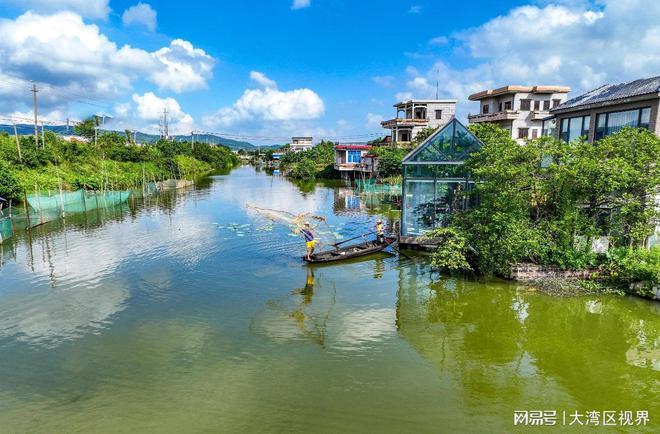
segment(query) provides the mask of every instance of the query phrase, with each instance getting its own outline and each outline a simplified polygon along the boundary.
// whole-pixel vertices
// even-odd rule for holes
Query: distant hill
[[[218,136],[205,134],[200,134],[195,136],[195,140],[202,143],[219,144],[226,146],[231,149],[236,150],[240,149],[251,150],[255,149],[254,145],[248,142],[234,140]],[[69,135],[73,134],[73,127],[64,125],[45,125],[44,129],[60,135]],[[139,143],[152,143],[157,141],[161,136],[137,132],[136,136]],[[27,124],[17,124],[17,131],[19,135],[33,135],[35,126]],[[10,134],[14,134],[13,125],[0,124],[0,132],[4,131]],[[191,141],[191,135],[179,135],[170,137],[177,141]],[[123,135],[125,131],[116,131]],[[38,130],[41,131],[41,126]]]

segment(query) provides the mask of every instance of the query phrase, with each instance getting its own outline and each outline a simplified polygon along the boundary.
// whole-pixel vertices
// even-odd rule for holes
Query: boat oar
[[[361,238],[365,236],[370,235],[376,233],[373,231],[365,234],[364,234],[348,239],[341,242],[331,244],[332,246],[337,247],[340,245],[353,240]]]

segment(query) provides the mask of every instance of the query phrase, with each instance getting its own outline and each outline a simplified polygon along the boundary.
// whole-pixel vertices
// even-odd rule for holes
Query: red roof
[[[335,149],[342,150],[369,150],[371,149],[371,145],[365,144],[337,144],[336,146],[335,144]]]

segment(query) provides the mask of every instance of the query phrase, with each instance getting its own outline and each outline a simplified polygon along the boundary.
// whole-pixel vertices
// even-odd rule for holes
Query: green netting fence
[[[60,192],[52,194],[35,194],[27,195],[27,200],[30,207],[40,215],[47,219],[53,216],[59,217],[67,213],[79,213],[100,208],[106,208],[118,205],[127,201],[131,194],[131,191],[116,191],[94,192],[83,190],[79,190],[72,192]]]
[[[378,184],[375,179],[371,178],[372,179],[356,179],[355,184],[357,189],[362,192],[373,193],[383,193],[393,195],[401,195],[402,191],[401,185],[383,184]]]
[[[12,219],[8,216],[6,217],[0,217],[0,245],[4,241],[12,237],[13,236]]]

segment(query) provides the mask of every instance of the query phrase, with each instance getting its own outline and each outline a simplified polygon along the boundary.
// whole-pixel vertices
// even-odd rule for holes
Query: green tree
[[[75,134],[86,138],[92,140],[95,136],[95,129],[98,125],[98,117],[92,116],[82,121],[74,126],[74,130]]]

